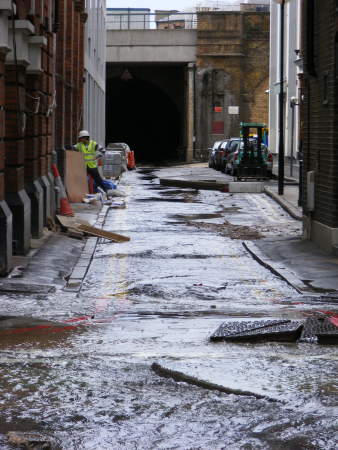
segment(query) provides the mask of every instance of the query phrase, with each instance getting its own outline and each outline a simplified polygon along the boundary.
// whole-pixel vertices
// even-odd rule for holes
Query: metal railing
[[[197,13],[173,13],[168,15],[162,14],[131,11],[124,13],[108,13],[106,17],[106,30],[145,30],[149,29],[166,30],[193,29],[197,28]]]
[[[158,11],[151,13],[145,9],[140,10],[131,8],[117,10],[107,9],[106,22],[106,30],[145,30],[149,29],[166,30],[197,29],[198,17],[199,13],[207,13],[228,11],[257,12],[269,12],[269,4],[265,3],[261,3],[257,0],[257,2],[249,3],[227,4],[223,4],[217,1],[214,6],[197,6],[195,11],[191,12],[178,12],[174,10],[170,11]]]

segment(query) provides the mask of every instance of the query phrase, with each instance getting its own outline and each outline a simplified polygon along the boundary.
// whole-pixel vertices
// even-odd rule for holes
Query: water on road
[[[243,241],[266,237],[297,236],[301,227],[270,199],[260,194],[236,194],[163,187],[159,185],[157,175],[175,173],[174,168],[164,170],[142,169],[126,175],[123,188],[127,194],[128,208],[109,211],[103,228],[130,236],[132,241],[125,243],[99,241],[89,270],[80,293],[76,294],[59,290],[54,294],[36,296],[10,295],[2,297],[1,315],[30,316],[63,323],[57,328],[35,328],[1,334],[0,397],[0,448],[9,449],[6,431],[38,431],[49,437],[56,448],[73,449],[336,449],[338,445],[337,375],[338,359],[336,348],[305,343],[292,344],[272,343],[243,344],[235,343],[211,343],[208,338],[224,320],[237,321],[246,319],[279,318],[303,319],[320,310],[333,310],[337,306],[320,301],[318,297],[305,297],[253,260],[242,245]],[[248,392],[253,395],[227,394],[160,377],[150,369],[154,362],[206,381]]]

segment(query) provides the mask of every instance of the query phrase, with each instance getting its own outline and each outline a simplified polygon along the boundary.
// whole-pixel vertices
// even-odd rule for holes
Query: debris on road
[[[12,431],[7,433],[9,443],[12,445],[20,446],[20,448],[28,449],[33,450],[51,450],[55,448],[52,444],[51,440],[47,437],[39,433],[34,432],[34,433]]]
[[[151,369],[158,375],[167,378],[171,378],[179,382],[185,382],[205,389],[214,390],[227,394],[231,394],[245,396],[250,396],[254,397],[258,399],[266,399],[270,401],[279,401],[273,398],[253,392],[230,388],[217,384],[189,375],[188,375],[181,371],[174,370],[161,364],[155,362],[151,365]]]
[[[263,237],[261,233],[255,229],[249,226],[234,225],[229,222],[225,220],[222,224],[190,221],[186,223],[191,226],[194,226],[200,229],[204,229],[214,231],[223,236],[229,237],[230,239],[251,240],[261,239]]]

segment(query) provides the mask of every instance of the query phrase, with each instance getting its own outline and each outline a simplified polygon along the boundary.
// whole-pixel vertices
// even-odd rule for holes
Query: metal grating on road
[[[303,330],[300,339],[302,341],[309,342],[313,342],[318,341],[319,344],[338,344],[338,328],[326,317],[315,317],[313,318],[308,318],[305,322]]]
[[[274,341],[295,342],[300,337],[303,326],[303,321],[279,320],[262,320],[259,321],[224,322],[210,337],[211,341],[229,340],[232,341],[248,341],[246,342],[265,340]]]
[[[305,342],[323,344],[338,344],[338,327],[333,324],[328,317],[314,317],[304,320],[297,321],[293,320],[278,320],[242,321],[238,322],[234,321],[224,322],[210,337],[210,341],[236,341],[249,342],[266,341],[289,342],[294,342],[298,341]]]

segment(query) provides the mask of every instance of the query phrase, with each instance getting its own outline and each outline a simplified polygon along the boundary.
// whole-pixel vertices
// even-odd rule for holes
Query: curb
[[[297,220],[302,221],[303,219],[303,215],[299,213],[299,211],[290,203],[285,199],[282,199],[279,195],[272,191],[269,187],[265,186],[264,189],[264,193],[266,194],[278,203],[284,210],[288,212],[290,216]]]
[[[96,237],[89,237],[86,242],[77,262],[73,268],[72,272],[63,290],[69,292],[80,292],[82,285],[84,279],[87,273],[94,255],[97,244],[100,238]],[[103,206],[98,215],[98,217],[94,225],[96,227],[101,228],[104,224],[107,214],[109,210],[109,206],[103,205]]]
[[[296,275],[283,266],[272,260],[268,257],[256,246],[251,242],[245,241],[241,243],[247,251],[256,261],[275,275],[280,278],[293,288],[299,293],[302,294],[306,293],[309,294],[309,290],[308,286],[303,283]]]

